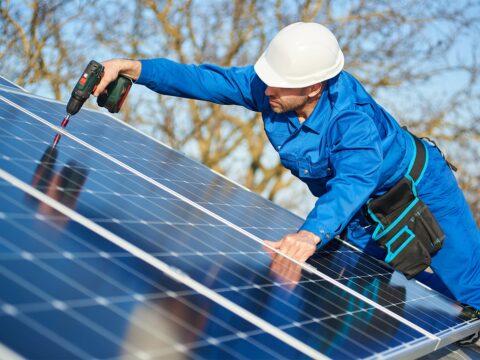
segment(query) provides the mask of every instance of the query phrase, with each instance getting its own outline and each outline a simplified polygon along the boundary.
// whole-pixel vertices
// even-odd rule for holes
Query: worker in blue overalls
[[[116,59],[104,62],[105,74],[95,93],[96,97],[121,73],[161,94],[204,100],[226,105],[235,104],[262,113],[266,133],[271,143],[279,154],[282,164],[305,183],[318,200],[297,233],[286,235],[278,241],[264,241],[270,246],[300,261],[305,261],[319,248],[344,231],[349,242],[385,260],[385,249],[380,248],[372,235],[375,228],[366,216],[365,205],[371,199],[386,193],[407,175],[418,152],[410,134],[399,126],[392,116],[374,101],[358,81],[343,69],[344,58],[335,36],[324,26],[314,23],[294,23],[279,31],[254,66],[224,68],[214,65],[184,65],[163,58],[142,61]],[[423,139],[419,144],[425,148],[421,178],[417,182],[414,192],[427,206],[445,234],[442,248],[431,255],[431,268],[438,283],[430,282],[431,286],[476,309],[480,309],[480,235],[471,212],[451,170],[438,148]],[[413,235],[404,239],[405,243],[413,239]]]

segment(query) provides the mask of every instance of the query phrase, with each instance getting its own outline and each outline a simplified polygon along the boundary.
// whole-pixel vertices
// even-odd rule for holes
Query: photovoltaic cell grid
[[[262,357],[288,358],[302,356],[296,350],[257,329],[249,323],[134,257],[109,243],[95,233],[65,218],[62,214],[38,210],[47,205],[37,201],[4,181],[0,181],[0,221],[2,232],[0,239],[0,271],[2,275],[0,290],[2,296],[0,338],[16,351],[27,358],[111,358],[121,356],[127,358],[153,358],[177,356],[184,354],[190,357],[249,358],[248,353],[255,353]],[[28,346],[23,342],[28,338]]]
[[[19,86],[5,78],[1,76],[0,77],[0,88],[3,87],[10,88],[14,89],[18,91],[23,91],[23,89]]]
[[[385,352],[392,354],[414,350],[418,353],[433,350],[438,340],[429,338],[389,315],[317,276],[301,270],[293,263],[267,255],[258,243],[167,193],[64,136],[52,166],[54,184],[67,183],[68,172],[59,169],[74,169],[85,182],[75,203],[75,210],[169,264],[179,269],[224,297],[231,300],[330,357],[335,358],[351,358],[366,357]],[[288,230],[293,232],[300,222],[298,218],[216,175],[197,163],[144,137],[106,115],[82,110],[69,126],[70,132],[150,177],[201,203],[208,209],[220,214],[239,226],[263,238],[278,238]],[[375,301],[435,334],[447,331],[452,334],[469,325],[457,318],[459,308],[439,295],[402,279],[374,260],[337,242],[313,259],[312,264],[352,289]],[[55,132],[33,118],[10,106],[4,106],[0,115],[2,160],[1,167],[24,182],[31,183],[44,151]],[[5,97],[54,124],[63,115],[64,105],[2,91]],[[46,193],[54,198],[59,197],[51,187],[44,185]]]
[[[268,235],[272,236],[272,229],[277,230],[274,234],[276,238],[288,231],[295,231],[302,222],[300,218],[250,192],[245,191],[228,180],[219,176],[203,165],[163,146],[126,126],[118,126],[118,122],[107,115],[85,109],[72,118],[67,130],[72,134],[139,171],[141,173],[167,186],[173,190],[204,206],[227,220],[235,220],[239,226],[243,227],[262,238]],[[45,100],[8,92],[0,92],[4,96],[56,126],[65,115],[65,104],[51,102],[45,103]],[[272,208],[276,209],[275,215],[280,215],[275,218],[271,216]],[[245,211],[245,209],[254,209],[254,212]]]
[[[62,145],[71,152],[66,159],[81,159],[84,164],[81,168],[89,171],[88,180],[76,206],[76,210],[132,242],[171,265],[178,267],[201,283],[208,284],[211,288],[263,318],[272,318],[271,322],[299,338],[312,337],[324,342],[326,347],[329,343],[329,337],[342,336],[337,334],[337,326],[328,325],[328,319],[335,323],[342,323],[341,317],[348,318],[344,322],[348,327],[349,319],[362,309],[376,312],[361,302],[337,304],[338,288],[321,281],[306,282],[312,290],[301,284],[292,295],[287,288],[288,301],[284,301],[285,294],[281,284],[272,284],[269,267],[270,257],[255,243],[248,239],[244,239],[227,227],[205,216],[194,209],[185,208],[185,202],[174,201],[156,188],[151,189],[142,187],[142,180],[126,173],[117,178],[121,182],[111,182],[115,177],[117,167],[94,153],[80,147],[68,138],[63,138]],[[1,139],[8,139],[2,145],[4,152],[2,167],[24,182],[31,182],[32,169],[38,166],[32,159],[39,159],[43,157],[42,151],[55,132],[34,120],[30,125],[9,122],[4,124]],[[406,327],[405,340],[413,340],[420,335]],[[75,166],[68,160],[61,163],[60,157],[56,160],[59,169]],[[303,300],[305,291],[313,297],[311,303]],[[21,116],[6,113],[0,116],[4,118]],[[345,342],[352,342],[351,334],[345,335]],[[149,194],[154,197],[154,202],[144,197]],[[365,346],[365,338],[355,346]],[[398,346],[401,342],[401,337],[392,343]],[[360,317],[359,321],[369,327],[368,323]],[[385,351],[390,346],[379,344]],[[323,331],[318,335],[317,329],[324,327]],[[323,298],[317,300],[318,294],[323,294]],[[388,321],[383,321],[385,327],[389,327]],[[135,202],[130,201],[131,196],[135,197]],[[50,189],[49,195],[56,197]],[[321,299],[322,306],[316,306]],[[128,213],[121,209],[130,209]],[[93,203],[98,208],[91,208]],[[265,298],[272,298],[267,303]],[[338,347],[340,353],[345,351]],[[358,356],[352,352],[351,357]],[[380,316],[373,314],[374,319]]]
[[[135,132],[133,137],[138,136],[142,137],[134,141],[130,140],[132,131],[127,127],[119,127],[117,122],[107,116],[92,112],[81,112],[84,117],[76,120],[75,124],[79,129],[72,126],[71,133],[85,140],[94,139],[99,139],[99,141],[90,140],[96,147],[119,159],[161,183],[168,183],[169,187],[175,190],[247,230],[262,238],[278,238],[288,231],[294,231],[300,224],[299,219],[255,195],[244,191],[228,181],[217,176],[219,184],[215,183],[213,188],[206,183],[202,182],[203,178],[210,179],[215,177],[212,172],[197,163],[163,147],[153,141],[148,142],[142,135]],[[358,263],[359,258],[367,259],[351,251],[340,252],[336,251],[337,257],[330,265],[324,266],[325,261],[312,261],[315,266],[331,276],[342,273],[348,284],[352,282],[352,277],[367,277],[374,273],[378,279],[388,283],[390,271],[372,260],[366,265],[365,260],[355,267],[355,273],[347,274],[341,267],[350,263]],[[25,97],[13,95],[13,100],[34,113],[38,115],[53,113],[60,118],[65,110],[63,104],[57,104],[55,111],[50,104],[45,111],[45,106],[30,99],[27,105]],[[418,295],[416,299],[426,299],[426,297],[438,297],[436,293],[427,294],[423,291],[417,291]],[[256,210],[250,214],[244,211],[249,205]],[[111,133],[114,143],[104,134]],[[378,294],[367,292],[373,299]],[[153,149],[157,151],[143,151],[140,149]],[[223,212],[219,205],[228,210]],[[281,213],[273,211],[277,208]],[[122,146],[119,152],[119,142]],[[139,148],[138,144],[145,144]],[[399,298],[397,302],[403,302]],[[232,203],[228,202],[231,197]],[[48,120],[53,117],[49,115]]]

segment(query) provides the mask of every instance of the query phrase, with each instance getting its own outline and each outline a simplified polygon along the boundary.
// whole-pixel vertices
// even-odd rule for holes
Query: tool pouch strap
[[[442,247],[445,235],[433,215],[417,194],[416,186],[421,179],[428,162],[428,156],[425,145],[420,139],[407,132],[414,145],[414,154],[406,175],[393,187],[381,196],[369,199],[366,205],[368,216],[373,222],[375,229],[372,236],[387,253],[385,261],[396,270],[402,272],[409,280],[431,265],[431,256]]]

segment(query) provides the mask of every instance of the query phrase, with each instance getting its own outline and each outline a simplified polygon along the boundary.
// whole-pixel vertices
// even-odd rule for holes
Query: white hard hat
[[[287,88],[300,88],[315,84],[334,77],[342,70],[344,63],[344,56],[333,33],[324,26],[317,23],[310,23],[296,22],[282,29],[273,39],[266,50],[258,60],[254,66],[255,71],[262,81],[269,86]]]

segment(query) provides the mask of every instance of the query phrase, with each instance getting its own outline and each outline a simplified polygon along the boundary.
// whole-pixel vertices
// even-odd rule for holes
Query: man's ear
[[[310,98],[314,98],[320,95],[323,89],[324,85],[324,84],[322,81],[321,83],[317,83],[310,86],[310,90],[308,94],[309,99]]]

